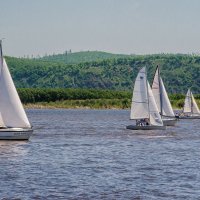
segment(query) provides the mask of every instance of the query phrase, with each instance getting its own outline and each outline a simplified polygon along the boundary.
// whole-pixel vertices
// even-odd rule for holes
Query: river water
[[[35,130],[29,142],[16,141],[12,142],[4,141],[0,141],[0,199],[42,199],[56,199],[133,199],[137,200],[180,199],[200,199],[200,127],[199,120],[183,120],[179,121],[176,127],[170,127],[163,131],[133,131],[125,129],[126,125],[130,125],[129,116],[129,111],[125,110],[36,110],[27,110],[28,116],[33,125]]]

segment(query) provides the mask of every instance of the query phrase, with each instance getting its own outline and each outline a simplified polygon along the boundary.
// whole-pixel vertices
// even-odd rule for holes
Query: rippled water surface
[[[0,141],[0,199],[94,199],[156,199],[198,199],[200,196],[200,120],[185,120],[179,121],[176,127],[167,128],[165,131],[133,131],[125,129],[126,125],[130,125],[129,116],[129,111],[123,110],[28,110],[28,116],[35,129],[34,133],[28,142],[14,142]]]

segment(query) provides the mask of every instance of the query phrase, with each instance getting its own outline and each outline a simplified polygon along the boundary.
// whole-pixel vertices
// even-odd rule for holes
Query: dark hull
[[[146,126],[142,126],[130,125],[125,127],[128,129],[133,130],[164,130],[167,128],[164,126],[152,126],[154,125],[150,126],[152,125]]]

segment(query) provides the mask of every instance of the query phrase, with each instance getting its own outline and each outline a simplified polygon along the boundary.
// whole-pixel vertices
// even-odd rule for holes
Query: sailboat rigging
[[[181,119],[200,119],[200,111],[193,95],[191,89],[188,89],[187,93],[185,98],[183,111],[181,115],[180,116]]]
[[[150,86],[147,79],[146,72],[146,67],[143,67],[139,72],[136,78],[134,87],[132,100],[131,107],[130,119],[136,120],[136,125],[131,125],[127,126],[127,129],[138,130],[150,130],[161,129],[165,129],[165,126],[163,126],[163,123],[160,115]]]
[[[164,125],[169,126],[174,126],[177,121],[177,120],[174,113],[169,99],[167,93],[162,79],[160,75],[160,68],[158,65],[154,76],[154,77],[152,85],[152,90],[156,103],[158,107],[159,112],[162,118]]]

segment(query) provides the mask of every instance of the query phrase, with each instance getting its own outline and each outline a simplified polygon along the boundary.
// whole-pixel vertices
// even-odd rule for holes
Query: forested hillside
[[[72,64],[84,62],[103,61],[101,60],[117,58],[128,57],[128,55],[118,54],[114,54],[105,52],[95,51],[88,51],[78,52],[72,53],[71,50],[66,52],[62,54],[51,55],[47,55],[43,57],[39,58],[38,59],[38,60],[45,61],[50,61],[63,63],[68,64]]]
[[[96,88],[118,90],[127,90],[131,91],[133,84],[133,82],[140,68],[146,65],[148,72],[149,81],[151,82],[157,64],[159,64],[161,68],[161,73],[167,89],[169,93],[185,93],[190,86],[195,93],[200,93],[200,56],[184,55],[159,54],[161,55],[137,56],[132,56],[102,60],[102,61],[85,62],[74,64],[67,64],[55,61],[45,61],[34,59],[23,59],[10,57],[6,57],[8,64],[17,87],[24,88]]]

